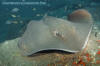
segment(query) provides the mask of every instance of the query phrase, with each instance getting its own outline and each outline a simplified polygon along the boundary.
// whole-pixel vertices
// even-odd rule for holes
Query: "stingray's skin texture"
[[[42,50],[50,50],[54,49],[66,51],[72,52],[76,52],[80,51],[86,46],[89,34],[91,29],[92,23],[91,19],[90,21],[82,22],[72,22],[58,18],[54,17],[47,16],[42,19],[43,20],[37,21],[33,21],[29,22],[29,23],[26,30],[19,41],[18,45],[22,52],[22,54],[27,56]]]

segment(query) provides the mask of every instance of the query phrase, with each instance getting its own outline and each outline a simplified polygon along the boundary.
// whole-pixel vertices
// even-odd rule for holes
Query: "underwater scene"
[[[100,0],[0,0],[0,66],[100,66]]]

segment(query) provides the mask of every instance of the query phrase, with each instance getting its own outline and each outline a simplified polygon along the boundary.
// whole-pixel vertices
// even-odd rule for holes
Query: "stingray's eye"
[[[58,36],[58,37],[62,35],[58,32],[56,32],[56,36]]]
[[[63,37],[63,35],[57,31],[54,31],[54,36],[62,38],[60,37]]]
[[[53,35],[57,37],[59,34],[59,32],[57,31],[52,32],[55,34]]]

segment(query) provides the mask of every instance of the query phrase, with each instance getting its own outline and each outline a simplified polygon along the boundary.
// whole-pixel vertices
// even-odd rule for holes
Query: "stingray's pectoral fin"
[[[87,10],[83,9],[78,9],[80,10],[77,10],[73,12],[69,15],[68,20],[71,21],[71,22],[75,28],[77,32],[79,37],[81,38],[81,42],[84,43],[83,48],[82,46],[83,50],[87,44],[89,37],[90,34],[92,29],[93,24],[93,20],[92,16]]]

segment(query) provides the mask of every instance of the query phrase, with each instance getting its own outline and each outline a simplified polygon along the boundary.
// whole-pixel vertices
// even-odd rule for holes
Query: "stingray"
[[[50,16],[47,16],[42,19],[38,21],[33,20],[28,23],[30,24],[28,24],[26,29],[24,33],[21,37],[18,43],[18,47],[19,47],[23,55],[30,55],[43,50],[59,50],[71,52],[78,52],[84,49],[87,44],[89,38],[90,32],[91,34],[92,24],[93,24],[92,20],[88,20],[84,22],[75,22],[67,20],[65,20],[63,19]],[[83,19],[82,21],[84,21]]]

